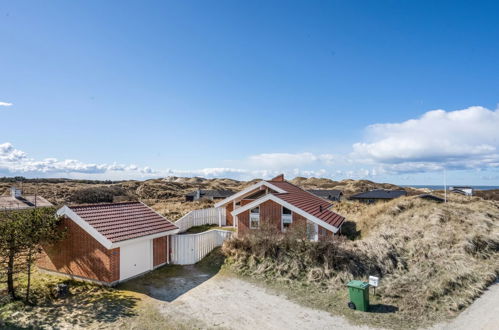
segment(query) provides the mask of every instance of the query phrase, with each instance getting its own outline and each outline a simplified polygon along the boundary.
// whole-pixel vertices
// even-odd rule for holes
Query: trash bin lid
[[[365,289],[369,287],[369,286],[368,282],[365,282],[357,280],[353,280],[348,283],[347,284],[348,287],[351,287],[361,289]]]

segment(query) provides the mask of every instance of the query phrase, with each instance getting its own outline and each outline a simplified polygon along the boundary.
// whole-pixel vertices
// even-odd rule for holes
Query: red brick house
[[[38,268],[68,275],[72,277],[90,280],[107,285],[113,285],[152,270],[169,262],[169,236],[177,233],[179,228],[144,204],[139,202],[125,202],[121,203],[100,204],[76,206],[65,206],[58,210],[57,214],[62,216],[61,227],[66,228],[66,238],[54,245],[44,247],[44,252],[38,263]]]
[[[258,229],[263,222],[268,222],[276,226],[279,231],[284,232],[291,226],[302,226],[306,229],[308,238],[316,241],[325,239],[337,233],[345,220],[344,217],[330,210],[332,206],[330,202],[284,180],[284,176],[280,175],[270,180],[263,180],[215,204],[215,207],[222,207],[226,209],[227,219],[227,224],[237,227],[238,235],[243,235],[254,229]]]

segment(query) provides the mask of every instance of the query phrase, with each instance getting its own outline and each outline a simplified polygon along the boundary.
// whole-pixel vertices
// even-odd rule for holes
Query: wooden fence
[[[232,236],[233,232],[224,230],[220,230],[211,230],[196,234],[189,234],[175,235],[171,236],[171,249],[172,247],[171,256],[171,261],[173,264],[186,265],[195,264],[203,258],[216,247],[222,245],[224,241]]]
[[[221,226],[226,226],[226,212],[225,208],[208,208],[206,209],[195,210],[190,212],[175,222],[175,224],[179,229],[180,233],[185,231],[190,228],[195,226],[199,226],[207,224],[215,224]]]

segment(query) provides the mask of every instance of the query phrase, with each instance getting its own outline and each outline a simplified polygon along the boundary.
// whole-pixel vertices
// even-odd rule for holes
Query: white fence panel
[[[194,234],[175,235],[171,236],[172,242],[172,246],[171,262],[175,264],[186,265],[194,264],[202,259],[216,247],[221,246],[225,240],[230,238],[234,232],[223,230],[210,230],[205,232]]]
[[[199,226],[207,224],[215,224],[221,226],[226,226],[226,212],[225,208],[209,208],[207,209],[193,210],[175,222],[175,226],[179,227],[179,232],[183,232],[194,226]]]

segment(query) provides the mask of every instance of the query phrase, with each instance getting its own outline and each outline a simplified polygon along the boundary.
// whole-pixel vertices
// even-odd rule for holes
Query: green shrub
[[[128,195],[126,190],[119,186],[101,186],[99,187],[94,187],[77,190],[70,196],[70,202],[83,204],[92,203],[112,203],[115,196],[124,196]]]

